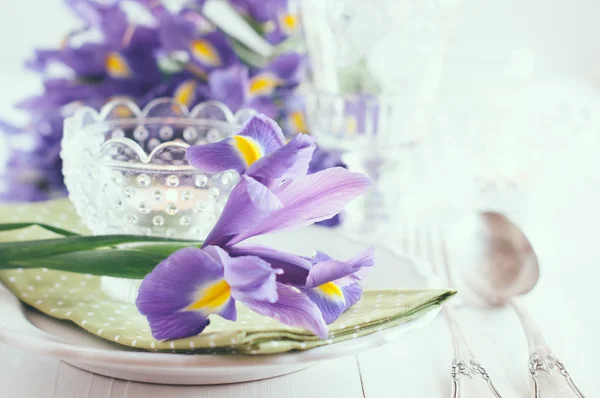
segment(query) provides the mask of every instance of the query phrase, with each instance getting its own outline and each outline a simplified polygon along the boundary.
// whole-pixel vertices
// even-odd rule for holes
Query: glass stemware
[[[377,0],[366,2],[359,0],[302,0],[301,15],[312,73],[311,80],[312,89],[307,99],[307,112],[310,131],[315,134],[318,144],[325,149],[341,151],[343,160],[353,170],[365,172],[374,179],[374,187],[367,195],[348,210],[345,224],[349,229],[370,232],[372,237],[384,231],[394,218],[394,212],[402,193],[411,182],[410,168],[406,166],[409,154],[425,137],[428,129],[427,113],[435,99],[449,34],[453,26],[460,0],[394,1]]]
[[[397,98],[378,97],[360,94],[338,94],[317,92],[307,97],[307,110],[311,132],[315,134],[320,147],[341,152],[343,160],[351,170],[365,173],[373,178],[374,186],[367,194],[349,206],[344,223],[348,229],[374,233],[393,220],[393,211],[402,187],[410,176],[404,166],[407,153],[421,142],[423,135],[415,132],[425,132],[416,126],[404,129],[392,119],[397,116],[397,111],[392,104]]]

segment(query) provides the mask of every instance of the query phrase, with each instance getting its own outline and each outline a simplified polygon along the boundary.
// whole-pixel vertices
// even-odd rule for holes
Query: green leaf
[[[7,231],[21,229],[33,226],[38,226],[49,231],[65,236],[79,236],[79,234],[66,230],[41,223],[7,223],[5,224],[0,224],[0,231]]]
[[[273,55],[266,57],[258,54],[236,39],[230,37],[233,50],[243,63],[249,66],[261,69],[266,67],[276,58],[285,52],[290,51],[294,51],[298,52],[302,50],[301,43],[299,35],[290,36],[290,37],[281,43],[274,47]]]
[[[139,248],[140,251],[166,253],[175,247],[197,246],[203,243],[196,241],[174,240],[154,237],[127,235],[108,235],[104,236],[70,236],[62,238],[16,242],[10,242],[0,243],[0,264],[4,263],[41,258],[45,258],[65,253],[86,251],[126,244],[146,244]],[[160,244],[153,251],[149,244],[155,242]]]
[[[149,273],[163,260],[168,256],[162,254],[128,249],[109,249],[105,250],[99,250],[75,252],[66,253],[43,258],[37,258],[26,260],[15,261],[8,263],[0,262],[0,269],[29,268],[45,268],[63,271],[96,275],[101,276],[110,276],[123,278],[142,279]]]
[[[154,243],[136,243],[125,245],[118,249],[131,249],[145,252],[150,253],[154,253],[163,255],[167,257],[176,251],[182,249],[186,247],[194,246],[200,248],[202,244],[201,242],[187,242],[181,243],[159,242]]]
[[[242,62],[247,65],[253,67],[261,69],[266,67],[271,59],[266,58],[256,53],[250,49],[242,43],[231,37],[232,47],[233,51]]]

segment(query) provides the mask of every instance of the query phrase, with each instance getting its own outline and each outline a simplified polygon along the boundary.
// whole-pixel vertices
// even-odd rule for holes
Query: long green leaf
[[[119,249],[132,249],[146,252],[151,253],[155,253],[163,255],[166,257],[170,255],[176,251],[182,249],[186,247],[193,246],[200,247],[202,242],[189,242],[179,243],[159,242],[154,243],[135,243],[128,245],[121,246]]]
[[[84,273],[101,276],[110,276],[123,278],[142,279],[153,270],[156,265],[167,257],[160,254],[135,250],[121,249],[108,249],[104,250],[85,251],[65,253],[44,258],[38,258],[7,263],[0,263],[0,269],[31,268],[45,268],[63,271],[79,273]]]
[[[86,251],[126,244],[131,243],[137,243],[146,244],[154,242],[167,245],[157,249],[160,252],[165,253],[164,249],[169,245],[177,245],[179,248],[187,246],[198,245],[202,243],[197,241],[173,240],[155,237],[127,235],[107,235],[105,236],[71,236],[62,238],[16,242],[10,242],[0,243],[0,264],[32,259],[43,258],[65,253]],[[153,251],[146,247],[145,251]]]
[[[28,223],[12,223],[0,224],[0,231],[8,231],[12,230],[21,229],[33,226],[38,226],[52,232],[65,236],[79,236],[79,234],[66,230],[41,223],[30,222]]]

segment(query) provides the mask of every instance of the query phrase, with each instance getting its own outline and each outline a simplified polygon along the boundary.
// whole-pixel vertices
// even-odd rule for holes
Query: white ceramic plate
[[[287,374],[305,368],[318,361],[350,355],[397,340],[409,331],[429,323],[438,314],[435,310],[418,319],[364,337],[300,352],[273,355],[255,356],[231,355],[190,355],[144,352],[113,344],[86,332],[70,322],[56,320],[21,304],[6,288],[0,286],[0,341],[21,348],[61,359],[77,367],[106,376],[135,381],[165,384],[185,384],[190,385],[230,383],[255,380]],[[366,288],[416,288],[437,287],[436,280],[429,274],[418,260],[383,248],[376,248],[377,264],[367,281]],[[332,256],[343,259],[351,256],[365,246],[361,243],[341,236],[336,231],[323,228],[313,227],[301,230],[283,233],[269,237],[268,244],[272,247],[307,255],[315,248],[322,249]],[[264,237],[257,242],[266,243]]]

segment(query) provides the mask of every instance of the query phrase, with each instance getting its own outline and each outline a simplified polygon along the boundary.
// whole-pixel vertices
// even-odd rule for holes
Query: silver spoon
[[[578,398],[586,398],[573,380],[562,362],[552,354],[539,329],[525,308],[514,300],[518,296],[530,292],[539,280],[539,264],[532,246],[522,231],[506,217],[496,212],[485,212],[480,215],[481,227],[476,235],[479,252],[477,256],[478,261],[468,262],[469,266],[462,269],[462,278],[467,286],[478,298],[491,305],[496,306],[510,305],[514,308],[520,319],[527,337],[530,354],[529,359],[529,369],[534,385],[534,398],[540,398],[544,394],[552,392],[550,385],[543,381],[549,381],[553,370],[558,370]]]

